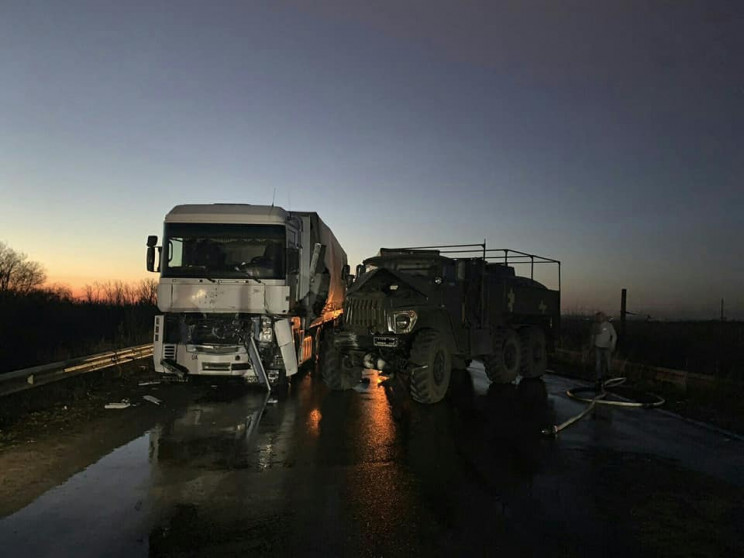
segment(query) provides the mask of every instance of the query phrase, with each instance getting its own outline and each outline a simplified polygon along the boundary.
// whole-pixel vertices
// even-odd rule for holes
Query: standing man
[[[608,377],[610,369],[611,356],[615,349],[617,340],[617,336],[616,331],[603,312],[596,312],[595,319],[592,329],[591,342],[595,355],[595,366],[597,386],[597,392],[602,391],[604,382]]]

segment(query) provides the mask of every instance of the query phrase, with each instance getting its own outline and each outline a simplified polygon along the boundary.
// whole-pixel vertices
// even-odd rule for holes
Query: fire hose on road
[[[562,423],[542,430],[542,433],[547,436],[557,436],[558,433],[576,423],[592,412],[597,405],[604,405],[631,408],[654,408],[662,406],[666,401],[659,396],[654,394],[650,394],[653,399],[648,402],[634,401],[623,398],[623,400],[609,399],[605,398],[613,393],[607,391],[608,388],[618,387],[626,382],[626,378],[622,377],[610,379],[603,383],[601,390],[597,392],[593,387],[584,387],[572,388],[566,391],[566,395],[572,399],[583,402],[588,403],[587,407],[580,413],[574,416]],[[579,393],[596,393],[594,397],[584,397]]]

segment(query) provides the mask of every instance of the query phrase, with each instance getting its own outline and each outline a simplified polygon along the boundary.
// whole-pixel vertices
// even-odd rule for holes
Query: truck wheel
[[[339,391],[351,389],[361,381],[362,377],[362,368],[352,366],[350,359],[347,355],[343,355],[333,346],[333,336],[329,334],[324,337],[321,348],[320,361],[320,368],[323,379],[330,389]]]
[[[424,330],[414,338],[410,354],[410,360],[413,364],[423,368],[418,368],[412,372],[410,382],[411,397],[419,403],[430,404],[437,403],[443,399],[448,391],[451,374],[451,357],[440,334],[433,330]]]
[[[519,372],[522,361],[522,350],[519,337],[515,331],[511,329],[500,329],[494,336],[494,354],[485,356],[483,360],[486,373],[491,382],[501,384],[507,384],[513,382],[516,378]]]
[[[527,327],[520,332],[523,353],[522,358],[521,375],[525,378],[539,378],[545,373],[547,366],[547,360],[546,339],[544,331],[540,328],[536,327]]]
[[[286,374],[286,370],[280,370],[279,377],[274,386],[273,385],[271,390],[279,394],[284,394],[288,391],[289,387],[289,379]]]
[[[313,352],[311,360],[311,364],[309,368],[311,376],[316,377],[321,377],[322,373],[321,368],[322,364],[321,360],[321,356],[323,349],[323,331],[321,327],[318,327],[313,338]]]

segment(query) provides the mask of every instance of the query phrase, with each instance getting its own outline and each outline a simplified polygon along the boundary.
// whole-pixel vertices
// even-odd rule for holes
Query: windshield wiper
[[[237,271],[245,275],[246,277],[255,281],[259,284],[262,284],[262,281],[256,277],[252,276],[249,272],[247,268],[247,263],[243,262],[233,267]]]

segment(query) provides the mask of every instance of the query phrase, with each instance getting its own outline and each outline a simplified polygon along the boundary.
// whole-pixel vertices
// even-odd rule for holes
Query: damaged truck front
[[[158,306],[163,314],[156,316],[154,327],[154,365],[157,372],[185,377],[196,375],[243,377],[249,383],[283,386],[302,364],[315,359],[319,350],[320,330],[335,327],[342,313],[348,270],[346,255],[333,234],[315,212],[288,212],[279,207],[241,204],[177,205],[165,217],[162,246],[157,246],[157,236],[148,236],[147,267],[149,271],[159,271]]]

